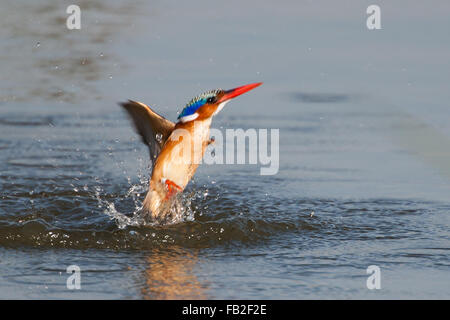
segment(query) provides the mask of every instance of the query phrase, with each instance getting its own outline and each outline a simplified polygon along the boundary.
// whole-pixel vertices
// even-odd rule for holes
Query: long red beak
[[[259,83],[255,83],[249,84],[235,88],[225,91],[225,93],[220,100],[219,103],[222,102],[229,100],[236,97],[261,85],[263,83],[261,82],[257,82]]]

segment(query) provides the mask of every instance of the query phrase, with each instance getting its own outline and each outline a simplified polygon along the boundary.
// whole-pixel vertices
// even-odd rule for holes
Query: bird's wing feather
[[[155,161],[154,161],[160,152],[163,145],[172,132],[176,124],[166,119],[155,112],[148,106],[140,102],[129,100],[130,101],[119,104],[127,111],[135,126],[137,132],[141,136],[142,140],[149,148],[152,164],[154,165]]]

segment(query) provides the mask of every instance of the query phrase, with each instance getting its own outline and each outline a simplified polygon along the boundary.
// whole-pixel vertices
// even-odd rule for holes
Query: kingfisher
[[[219,113],[230,100],[261,85],[261,82],[241,86],[228,90],[216,89],[205,92],[195,97],[189,101],[179,115],[176,123],[168,120],[154,111],[146,104],[131,100],[119,104],[126,110],[134,125],[136,132],[140,135],[142,142],[148,146],[150,152],[151,166],[151,176],[148,191],[143,202],[142,211],[145,217],[149,217],[151,222],[162,224],[166,223],[171,217],[171,205],[176,194],[181,193],[194,175],[208,145],[214,142],[210,137],[210,129],[212,118]]]

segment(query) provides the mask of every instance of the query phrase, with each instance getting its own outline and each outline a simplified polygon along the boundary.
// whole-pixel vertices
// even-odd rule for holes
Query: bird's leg
[[[167,200],[173,196],[177,192],[182,191],[182,188],[172,181],[168,179],[163,178],[161,181],[163,183],[167,186],[168,192],[166,195],[165,200]]]

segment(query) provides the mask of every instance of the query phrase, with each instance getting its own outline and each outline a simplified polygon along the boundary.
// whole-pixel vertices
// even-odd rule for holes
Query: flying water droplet
[[[164,136],[160,133],[157,133],[155,137],[158,142],[162,142],[162,137]]]

